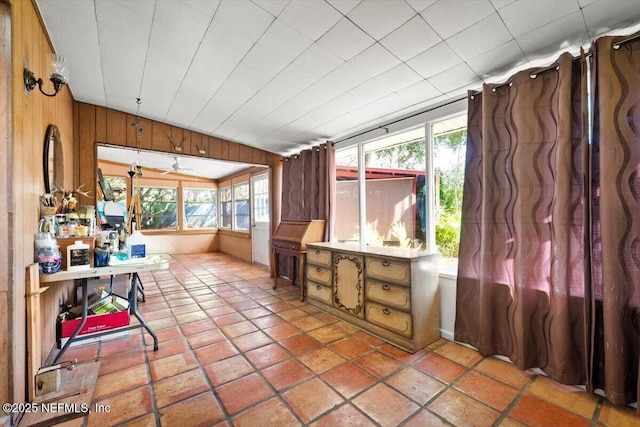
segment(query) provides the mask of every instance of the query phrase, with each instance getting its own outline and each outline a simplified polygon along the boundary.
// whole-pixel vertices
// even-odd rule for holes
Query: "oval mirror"
[[[45,188],[45,193],[53,193],[59,191],[64,191],[64,161],[63,148],[59,130],[56,125],[49,125],[47,129],[44,142],[43,163],[44,180]]]

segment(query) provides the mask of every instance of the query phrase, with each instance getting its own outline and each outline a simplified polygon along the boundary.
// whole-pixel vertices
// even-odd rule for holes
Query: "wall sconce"
[[[55,96],[65,84],[67,84],[69,80],[69,61],[65,58],[61,56],[50,53],[47,56],[47,72],[50,76],[55,92],[51,94],[44,92],[42,88],[43,82],[42,78],[36,79],[35,75],[28,68],[24,68],[23,75],[26,90],[31,91],[35,88],[37,84],[41,93],[49,97]]]

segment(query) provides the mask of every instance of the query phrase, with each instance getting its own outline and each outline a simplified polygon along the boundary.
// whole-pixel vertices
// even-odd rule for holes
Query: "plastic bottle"
[[[129,259],[142,259],[146,258],[146,244],[144,236],[139,231],[134,229],[132,233],[127,237],[126,244],[128,252]]]
[[[90,269],[90,245],[82,242],[80,239],[73,244],[68,246],[67,251],[67,270],[72,271]]]

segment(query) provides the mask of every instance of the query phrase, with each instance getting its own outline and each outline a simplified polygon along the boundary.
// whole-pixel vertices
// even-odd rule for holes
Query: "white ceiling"
[[[256,165],[238,162],[213,161],[209,159],[197,157],[171,155],[164,153],[155,152],[110,146],[98,146],[97,153],[99,159],[130,166],[133,165],[143,166],[143,172],[148,168],[154,169],[158,172],[175,172],[173,165],[177,163],[183,170],[178,172],[183,175],[191,175],[216,180],[239,173]]]
[[[319,141],[336,141],[376,125],[465,95],[467,89],[478,89],[483,82],[498,82],[516,70],[551,63],[561,50],[576,53],[596,37],[640,23],[640,6],[636,0],[239,0],[36,0],[56,52],[70,60],[71,78],[69,86],[76,100],[111,108],[281,154],[288,154]]]

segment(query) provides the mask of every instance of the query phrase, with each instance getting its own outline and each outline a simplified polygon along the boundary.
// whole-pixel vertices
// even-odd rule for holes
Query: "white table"
[[[143,272],[160,270],[169,268],[169,261],[156,257],[152,257],[145,261],[119,265],[115,266],[98,267],[85,270],[73,271],[62,271],[52,274],[40,274],[39,279],[40,283],[57,283],[72,280],[79,280],[82,288],[82,318],[80,323],[52,362],[53,365],[57,364],[59,360],[76,338],[80,331],[84,326],[86,322],[88,314],[88,296],[87,279],[105,276],[112,276],[126,274],[132,274],[131,287],[128,296],[130,306],[128,311],[137,318],[140,324],[136,325],[131,325],[93,334],[91,336],[99,336],[140,327],[144,327],[153,338],[154,342],[154,351],[158,351],[158,339],[154,331],[146,322],[139,313],[137,299],[139,280],[138,273]]]

